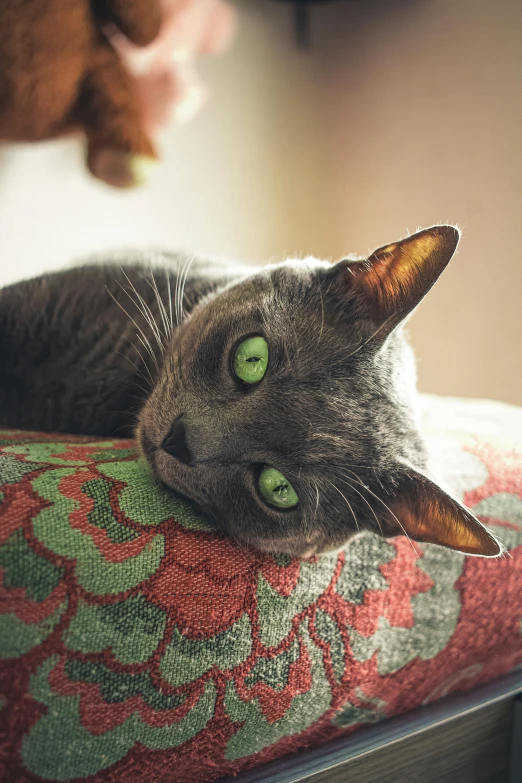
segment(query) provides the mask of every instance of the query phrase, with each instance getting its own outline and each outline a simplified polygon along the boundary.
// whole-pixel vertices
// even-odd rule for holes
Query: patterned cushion
[[[21,782],[73,780],[145,783],[191,783],[215,779],[428,702],[509,671],[522,663],[522,437],[522,411],[501,404],[428,398],[423,411],[434,454],[446,482],[503,540],[510,554],[496,561],[466,556],[434,546],[412,546],[403,536],[388,541],[363,533],[342,551],[301,562],[240,549],[209,530],[195,508],[158,485],[137,458],[133,442],[3,431],[0,435],[0,570],[3,576],[0,607],[0,701],[3,719],[0,741],[0,780]]]

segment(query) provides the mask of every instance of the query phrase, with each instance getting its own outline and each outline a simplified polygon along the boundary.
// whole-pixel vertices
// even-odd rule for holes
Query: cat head
[[[388,537],[405,532],[413,540],[435,543],[474,555],[497,556],[502,549],[480,521],[425,474],[425,453],[415,420],[413,359],[399,327],[429,290],[452,257],[459,241],[459,231],[451,226],[437,226],[376,250],[366,259],[347,258],[334,265],[313,259],[267,266],[201,302],[173,335],[162,371],[139,417],[138,437],[143,453],[163,482],[196,502],[225,534],[263,551],[305,556],[340,547],[358,530],[369,529]]]

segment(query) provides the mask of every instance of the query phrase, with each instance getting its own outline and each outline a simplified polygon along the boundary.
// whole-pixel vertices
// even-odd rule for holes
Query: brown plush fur
[[[80,129],[87,136],[87,161],[92,174],[113,185],[126,186],[137,184],[147,161],[155,158],[154,148],[144,129],[135,85],[103,31],[104,24],[113,23],[129,40],[138,45],[146,45],[153,41],[159,31],[161,19],[157,0],[6,0],[0,0],[0,139],[11,141],[39,141]]]

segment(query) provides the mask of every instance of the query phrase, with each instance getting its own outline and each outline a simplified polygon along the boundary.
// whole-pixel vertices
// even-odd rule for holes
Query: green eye
[[[277,508],[286,509],[295,507],[298,503],[298,497],[294,489],[288,480],[277,470],[271,467],[264,467],[259,476],[258,483],[260,492],[263,498],[268,504]]]
[[[254,384],[259,382],[265,374],[267,368],[269,355],[268,345],[265,339],[261,335],[245,339],[238,347],[235,352],[233,360],[233,369],[235,374],[239,379],[248,384]]]

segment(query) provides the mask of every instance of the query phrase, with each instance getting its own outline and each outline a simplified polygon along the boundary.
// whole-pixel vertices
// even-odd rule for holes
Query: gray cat
[[[416,421],[414,363],[400,325],[430,289],[451,258],[460,238],[452,226],[437,226],[375,251],[368,259],[347,258],[335,264],[311,259],[291,261],[258,269],[205,262],[162,253],[122,255],[103,264],[93,263],[11,285],[0,291],[0,424],[11,427],[105,436],[136,434],[142,452],[161,481],[198,504],[221,531],[262,551],[306,556],[342,546],[360,528],[388,536],[405,533],[415,540],[434,543],[475,555],[498,556],[502,548],[488,530],[467,510],[425,475],[427,456]]]

